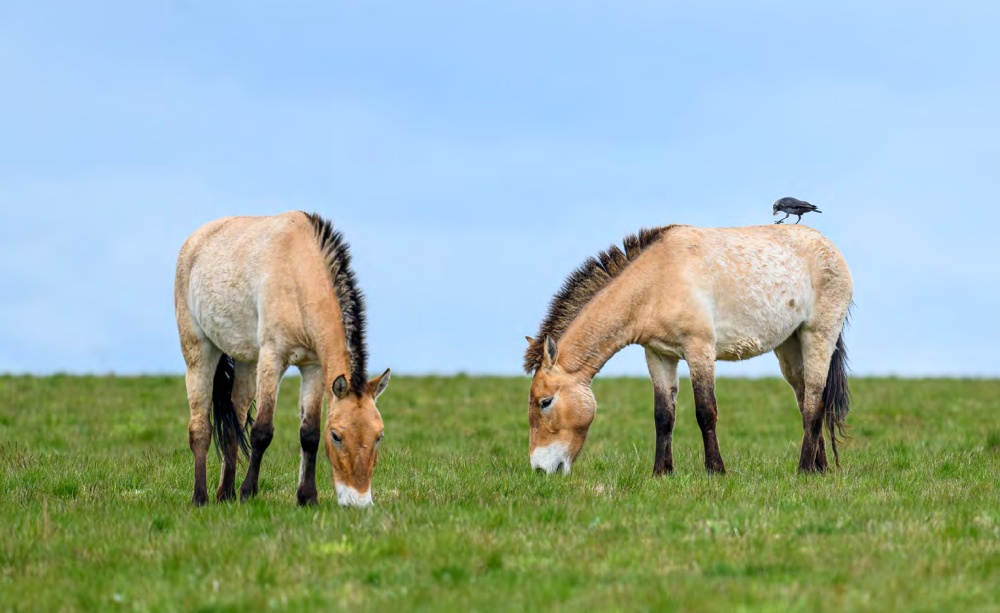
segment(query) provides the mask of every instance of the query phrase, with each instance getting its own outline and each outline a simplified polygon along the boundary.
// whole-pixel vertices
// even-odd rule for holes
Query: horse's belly
[[[258,360],[260,350],[256,326],[256,319],[252,319],[218,317],[213,314],[206,317],[200,318],[198,322],[206,336],[222,351],[240,362],[253,363]],[[252,322],[253,326],[247,325]]]
[[[716,314],[716,349],[717,359],[725,361],[738,361],[754,357],[771,351],[790,337],[806,319],[809,305],[809,297],[805,291],[784,293],[772,296],[768,300],[751,301],[743,304],[743,308],[729,310]]]
[[[252,363],[258,360],[260,347],[258,329],[259,317],[255,300],[249,292],[230,292],[218,293],[210,291],[198,292],[192,288],[189,298],[189,307],[194,318],[204,335],[221,350],[238,361]]]

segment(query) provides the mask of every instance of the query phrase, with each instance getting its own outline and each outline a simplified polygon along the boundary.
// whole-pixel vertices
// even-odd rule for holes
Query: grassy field
[[[790,391],[781,380],[720,380],[720,445],[730,474],[712,479],[703,474],[701,442],[689,389],[682,383],[675,440],[675,476],[651,479],[653,432],[650,384],[642,379],[599,379],[594,387],[600,406],[585,451],[569,477],[531,474],[527,459],[526,379],[396,377],[380,403],[387,431],[375,477],[373,510],[341,509],[334,504],[328,462],[321,458],[320,507],[300,510],[294,503],[298,468],[297,379],[285,380],[277,413],[275,439],[263,464],[260,499],[248,504],[190,506],[192,464],[187,442],[185,393],[181,378],[0,378],[0,610],[231,610],[344,608],[382,610],[889,610],[893,611],[1000,610],[1000,381],[855,379],[851,440],[841,448],[843,472],[819,477],[796,475],[801,423]],[[210,488],[213,492],[219,460],[210,458]]]

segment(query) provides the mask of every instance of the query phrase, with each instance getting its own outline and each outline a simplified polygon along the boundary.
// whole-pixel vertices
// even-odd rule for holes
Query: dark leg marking
[[[654,387],[654,416],[656,431],[656,445],[653,472],[653,476],[671,474],[674,468],[672,450],[672,437],[675,423],[677,386],[666,390],[661,390]]]
[[[816,453],[815,464],[817,472],[825,472],[828,467],[827,457],[825,447],[824,437],[821,430],[816,447]]]
[[[714,385],[694,384],[694,390],[697,420],[702,432],[705,451],[705,464],[708,474],[722,474],[726,472],[720,450],[716,432],[717,416],[717,406],[714,391]]]
[[[258,492],[258,480],[262,457],[270,444],[273,437],[273,424],[257,421],[254,425],[251,432],[251,455],[248,470],[240,491],[241,502],[255,496]]]
[[[223,459],[223,475],[216,494],[217,501],[220,502],[235,500],[236,496],[235,490],[236,472],[238,457],[238,440],[234,433],[229,433],[225,442],[225,449]]]
[[[799,468],[800,472],[810,473],[819,471],[817,459],[819,454],[819,447],[822,435],[822,428],[823,422],[821,409],[819,406],[814,415],[803,414],[803,427],[804,431],[803,442],[801,451]],[[822,454],[825,460],[825,448]]]
[[[193,432],[189,431],[189,444],[194,455],[194,484],[193,503],[197,506],[204,506],[208,501],[207,483],[206,458],[207,454],[204,445],[198,440]]]
[[[303,506],[310,504],[318,504],[318,494],[316,486],[316,461],[320,438],[320,431],[315,428],[307,428],[303,426],[300,430],[300,440],[305,462],[305,468],[302,482],[299,486],[297,493],[298,505]]]

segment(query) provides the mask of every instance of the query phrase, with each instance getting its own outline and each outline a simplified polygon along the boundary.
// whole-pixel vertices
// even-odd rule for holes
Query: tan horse
[[[291,212],[271,217],[228,217],[206,224],[189,238],[179,253],[175,285],[175,307],[181,345],[187,369],[186,382],[190,408],[189,439],[195,464],[194,504],[207,503],[206,458],[214,426],[216,448],[224,450],[221,479],[216,496],[219,501],[235,498],[235,475],[239,449],[250,456],[248,471],[240,489],[241,501],[256,495],[261,460],[273,437],[273,415],[280,379],[291,364],[301,370],[300,418],[301,465],[297,496],[300,505],[318,502],[314,468],[321,435],[331,464],[333,483],[340,505],[371,505],[371,479],[383,433],[383,422],[374,402],[388,385],[389,371],[370,381],[366,378],[365,314],[363,297],[351,268],[348,245],[330,223],[317,215]],[[256,397],[257,414],[247,443],[245,431],[250,405]],[[322,434],[319,426],[324,398],[329,393],[328,417]]]
[[[795,393],[804,428],[799,467],[803,471],[823,471],[828,467],[822,427],[825,418],[838,467],[836,429],[842,432],[849,405],[842,332],[852,300],[853,284],[847,264],[835,246],[818,232],[802,226],[769,226],[717,229],[677,226],[646,230],[624,240],[624,252],[615,245],[586,262],[569,277],[554,299],[536,338],[529,340],[524,366],[532,378],[529,403],[530,453],[532,467],[547,472],[568,472],[583,446],[597,407],[590,383],[606,361],[628,344],[642,344],[653,384],[656,443],[653,473],[657,475],[673,472],[672,440],[678,387],[677,364],[682,359],[688,362],[708,473],[725,473],[716,433],[715,360],[737,361],[775,351],[783,374]]]

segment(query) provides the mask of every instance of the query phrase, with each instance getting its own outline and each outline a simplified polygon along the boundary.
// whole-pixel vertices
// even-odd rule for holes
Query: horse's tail
[[[249,455],[250,447],[245,430],[242,426],[232,399],[232,394],[235,381],[235,363],[230,356],[223,354],[220,358],[214,377],[212,394],[213,414],[213,436],[217,453],[221,453],[223,446],[232,436],[236,436],[241,451],[245,457]]]
[[[843,331],[836,342],[836,347],[830,362],[826,384],[823,393],[824,416],[830,436],[833,453],[837,467],[840,468],[837,446],[837,435],[846,436],[846,418],[850,410],[850,403],[851,397],[848,383],[846,347],[843,340]]]

